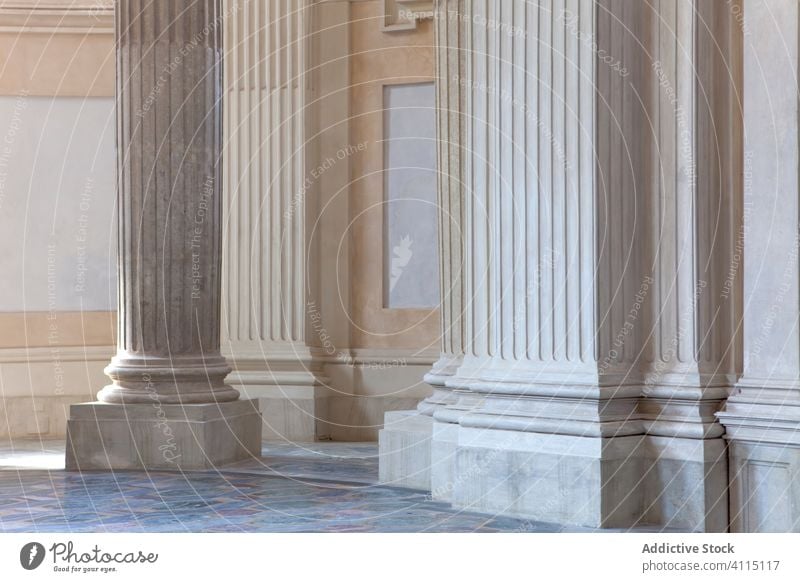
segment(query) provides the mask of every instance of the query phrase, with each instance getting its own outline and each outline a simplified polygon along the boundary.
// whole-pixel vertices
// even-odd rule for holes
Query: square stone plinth
[[[417,411],[396,411],[385,413],[385,428],[379,432],[379,481],[386,485],[428,491],[431,487],[431,436],[434,422],[433,418],[422,414]]]
[[[521,432],[460,426],[455,467],[452,486],[452,502],[455,508],[527,519],[540,522],[597,528],[626,528],[640,524],[643,503],[640,483],[643,472],[644,436],[602,438]]]
[[[103,470],[163,470],[172,471],[207,470],[232,462],[260,456],[262,422],[256,401],[240,400],[235,402],[185,405],[85,403],[71,406],[67,429],[66,469],[72,471]]]
[[[710,533],[722,533],[727,531],[729,520],[728,471],[728,456],[724,440],[720,438],[710,439],[696,439],[651,436],[646,439],[645,454],[645,472],[641,479],[644,496],[644,524],[660,525],[682,530]]]

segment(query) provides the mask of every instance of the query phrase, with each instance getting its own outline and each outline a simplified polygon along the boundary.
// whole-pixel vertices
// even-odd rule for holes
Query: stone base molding
[[[243,397],[257,399],[264,420],[263,437],[265,441],[313,442],[330,439],[330,429],[326,422],[329,417],[328,408],[328,398],[330,394],[330,380],[326,377],[318,354],[304,345],[282,342],[274,344],[266,343],[261,346],[261,351],[256,351],[256,345],[230,346],[226,351],[233,370],[227,380],[242,393]]]
[[[724,444],[719,440],[665,439],[640,435],[611,438],[598,438],[445,425],[436,426],[431,467],[440,476],[432,481],[431,491],[435,499],[447,501],[462,509],[523,517],[543,522],[606,528],[626,528],[638,525],[655,525],[689,531],[718,532],[727,529],[727,459]]]

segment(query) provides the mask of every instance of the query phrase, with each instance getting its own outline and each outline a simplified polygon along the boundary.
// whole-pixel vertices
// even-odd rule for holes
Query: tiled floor
[[[180,474],[160,473],[67,473],[63,471],[63,442],[31,442],[0,445],[0,531],[7,532],[444,532],[560,531],[559,527],[456,511],[441,503],[431,501],[422,493],[377,485],[377,446],[373,444],[322,443],[311,445],[267,445],[262,458],[225,467],[222,471]]]

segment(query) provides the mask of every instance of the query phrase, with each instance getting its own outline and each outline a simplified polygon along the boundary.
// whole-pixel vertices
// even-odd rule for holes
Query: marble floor
[[[17,441],[0,445],[0,532],[548,532],[563,531],[559,526],[453,510],[448,505],[432,501],[426,494],[378,485],[377,444],[336,443],[265,445],[262,458],[230,465],[216,471],[184,473],[68,473],[63,470],[63,441]]]

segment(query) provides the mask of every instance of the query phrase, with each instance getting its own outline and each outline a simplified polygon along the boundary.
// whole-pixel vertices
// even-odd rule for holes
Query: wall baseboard
[[[432,391],[422,380],[436,358],[434,354],[419,354],[406,350],[355,350],[350,359],[331,359],[322,363],[321,370],[326,385],[308,387],[274,384],[282,376],[265,370],[263,382],[257,381],[252,370],[247,373],[247,386],[238,386],[247,396],[260,398],[262,411],[270,429],[264,431],[265,439],[278,440],[309,441],[320,438],[351,442],[377,440],[386,412],[412,409]],[[64,438],[70,404],[94,401],[98,391],[109,382],[103,371],[116,351],[113,346],[56,347],[0,349],[0,438]],[[228,380],[237,386],[234,375]]]

